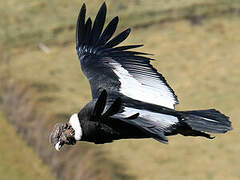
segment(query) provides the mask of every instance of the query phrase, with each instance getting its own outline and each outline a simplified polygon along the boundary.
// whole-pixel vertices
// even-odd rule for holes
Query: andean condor
[[[115,140],[133,138],[152,138],[163,143],[169,142],[166,136],[180,134],[186,136],[202,136],[208,138],[212,138],[208,133],[224,133],[232,129],[231,124],[228,117],[214,109],[186,111],[176,111],[175,106],[179,102],[173,90],[168,84],[165,79],[150,63],[151,59],[144,53],[131,50],[139,47],[143,45],[135,45],[117,46],[127,38],[130,33],[129,28],[112,38],[117,26],[119,19],[118,17],[113,18],[104,30],[104,25],[106,17],[106,4],[103,3],[92,25],[91,17],[85,20],[86,8],[85,4],[83,4],[78,17],[76,31],[76,49],[80,62],[82,71],[88,79],[91,87],[92,97],[92,101],[87,104],[78,113],[74,113],[70,118],[69,122],[61,123],[56,123],[50,136],[50,141],[58,151],[65,144],[73,145],[78,141],[86,141],[98,144],[109,143]]]

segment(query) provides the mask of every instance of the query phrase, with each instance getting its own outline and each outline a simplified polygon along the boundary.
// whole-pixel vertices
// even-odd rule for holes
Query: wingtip
[[[86,11],[86,5],[87,4],[83,3],[81,8],[80,11],[79,15],[82,13],[84,13],[85,15]]]
[[[83,3],[81,9],[86,9],[86,5],[87,4]]]
[[[94,23],[93,26],[91,33],[91,38],[89,44],[90,45],[97,45],[95,44],[96,42],[99,38],[101,34],[105,23],[107,10],[107,7],[105,3],[103,3],[100,8],[93,23]]]
[[[125,30],[127,31],[125,32],[130,33],[131,32],[131,28],[129,28]]]
[[[101,8],[107,9],[105,8],[107,8],[106,3],[107,2],[103,2],[101,6]]]
[[[108,42],[105,46],[105,48],[112,48],[117,45],[118,45],[126,39],[129,35],[131,31],[131,29],[129,28],[125,30],[120,33]]]
[[[131,32],[131,28],[127,28],[124,32],[126,33],[126,38],[124,40],[129,36]]]
[[[154,139],[164,144],[168,144],[168,140],[165,135],[163,139],[163,137],[158,138],[160,137],[153,137]]]
[[[119,17],[117,16],[112,19],[116,19],[117,23],[119,21]]]
[[[86,6],[84,2],[80,10],[77,21],[76,30],[76,47],[78,47],[81,40],[82,40],[84,32],[83,33],[84,29],[86,10]]]
[[[101,6],[99,10],[99,12],[104,12],[106,15],[107,7],[105,1]]]
[[[117,24],[115,25],[117,26],[119,22],[119,17],[117,16],[113,18],[112,21],[113,24]]]

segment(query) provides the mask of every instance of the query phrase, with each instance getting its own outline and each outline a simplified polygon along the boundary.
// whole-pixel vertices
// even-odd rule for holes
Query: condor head
[[[60,151],[61,147],[65,144],[72,145],[76,144],[76,141],[74,135],[75,135],[75,131],[74,130],[70,124],[71,123],[56,123],[50,135],[49,140],[52,145],[54,145],[55,149],[58,151]]]

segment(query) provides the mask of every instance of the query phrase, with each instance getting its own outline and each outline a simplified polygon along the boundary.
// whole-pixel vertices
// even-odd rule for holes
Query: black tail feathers
[[[205,110],[187,111],[182,111],[182,122],[186,123],[189,126],[194,130],[197,131],[212,133],[225,133],[228,131],[232,130],[231,122],[229,121],[229,117],[226,116],[218,111],[214,109],[207,109],[209,110]]]

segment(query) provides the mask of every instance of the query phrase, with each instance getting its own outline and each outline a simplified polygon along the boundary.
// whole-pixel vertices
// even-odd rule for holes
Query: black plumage
[[[208,138],[212,138],[208,133],[224,133],[231,130],[231,123],[228,117],[214,109],[189,111],[175,111],[175,105],[179,103],[177,97],[174,92],[165,79],[150,63],[151,59],[148,53],[139,52],[132,50],[144,45],[133,45],[119,46],[129,35],[131,31],[129,28],[125,30],[113,37],[119,21],[118,17],[113,18],[104,30],[107,8],[104,2],[97,14],[93,24],[91,18],[86,18],[86,7],[84,3],[78,17],[76,31],[76,48],[82,70],[88,79],[91,87],[92,95],[92,101],[85,106],[80,112],[71,116],[69,123],[58,124],[51,133],[50,140],[53,143],[58,151],[63,144],[76,144],[72,139],[97,143],[108,143],[114,140],[132,138],[153,138],[166,144],[168,141],[166,136],[181,134],[185,136],[202,136]]]
[[[106,111],[104,111],[107,98],[107,94],[104,90],[100,95],[98,99],[90,102],[78,113],[78,118],[80,122],[81,126],[83,130],[83,134],[81,140],[82,141],[94,142],[96,144],[100,144],[112,142],[113,140],[133,138],[149,138],[150,136],[144,133],[138,128],[130,124],[110,116],[112,116],[120,111],[121,111],[121,99],[117,98],[110,106]],[[136,117],[130,117],[125,118],[123,119],[131,121],[131,118],[136,118],[139,114],[132,114]]]

